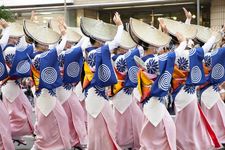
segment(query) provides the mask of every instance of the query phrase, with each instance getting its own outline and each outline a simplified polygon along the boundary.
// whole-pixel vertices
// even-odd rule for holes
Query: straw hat
[[[193,26],[189,24],[187,24],[180,22],[165,18],[161,18],[159,19],[163,19],[166,26],[168,30],[168,32],[174,36],[176,36],[176,32],[178,32],[182,34],[182,35],[188,39],[193,39],[195,38],[197,33],[197,29]]]
[[[119,44],[120,47],[124,49],[131,49],[135,47],[136,45],[136,44],[132,39],[127,31],[123,31],[120,43]]]
[[[147,68],[144,62],[140,57],[136,56],[134,56],[134,59],[137,65],[144,70],[147,70]]]
[[[113,41],[115,34],[116,36],[117,28],[116,26],[111,24],[105,23],[103,21],[89,18],[83,17],[81,19],[81,25],[80,23],[81,30],[83,33],[85,35],[91,38],[105,42],[106,41]]]
[[[198,40],[204,43],[206,43],[210,37],[211,37],[213,32],[210,28],[198,25],[191,25],[194,26],[198,31],[196,37]],[[215,43],[219,42],[222,38],[222,35],[218,32],[217,36],[216,34],[216,39]]]
[[[171,39],[171,37],[157,29],[154,28],[154,27],[147,24],[136,19],[132,18],[130,18],[129,27],[129,32],[133,40],[138,44],[145,47],[149,47],[151,46],[158,47],[167,46],[169,43]]]
[[[20,37],[24,35],[23,28],[24,27],[20,24],[15,22],[14,23],[10,23],[9,26],[9,36],[12,37]]]
[[[60,34],[59,34],[51,29],[48,28],[35,23],[29,20],[24,20],[24,31],[27,36],[31,38],[37,42],[41,44],[49,45],[57,43],[61,38]]]
[[[80,41],[78,40],[80,40],[82,36],[71,27],[67,27],[66,35],[68,43],[69,42],[72,42],[76,43]],[[50,21],[50,26],[53,30],[54,31],[60,34],[61,33],[59,29],[59,25],[58,21],[53,19],[53,20]]]

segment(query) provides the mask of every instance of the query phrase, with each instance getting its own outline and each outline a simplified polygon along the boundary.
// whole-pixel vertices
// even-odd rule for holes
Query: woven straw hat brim
[[[111,24],[105,23],[103,21],[89,18],[83,17],[81,19],[81,25],[80,23],[81,30],[83,33],[85,35],[91,38],[102,41],[111,41],[113,40],[115,36],[117,31],[117,27],[116,26]]]
[[[9,36],[12,37],[22,37],[24,34],[23,30],[23,26],[21,24],[14,22],[15,23],[10,23],[9,26]]]
[[[166,46],[168,45],[171,40],[171,37],[155,28],[145,23],[133,18],[131,18],[130,21],[129,26],[130,24],[129,28],[132,39],[137,43],[140,43],[140,40],[144,42],[145,43],[149,44],[149,46],[159,47]]]
[[[124,49],[131,49],[135,47],[136,45],[136,44],[132,39],[127,31],[123,31],[123,32],[120,43],[119,44],[120,47]]]
[[[27,35],[35,41],[41,44],[49,45],[54,44],[56,44],[61,38],[60,34],[59,34],[51,29],[48,28],[35,23],[29,20],[24,20],[24,30]]]
[[[188,39],[194,39],[196,37],[197,33],[197,29],[193,26],[189,24],[187,24],[180,22],[165,18],[160,18],[163,19],[166,26],[168,30],[168,32],[174,36],[176,36],[177,31],[178,32],[182,34],[182,35]]]
[[[196,29],[198,30],[196,37],[198,40],[204,43],[206,43],[210,37],[211,37],[213,32],[210,28],[201,26],[199,25],[191,25],[197,28]],[[222,36],[218,31],[218,33],[216,37],[215,43],[219,42],[222,38]]]
[[[147,70],[147,68],[144,62],[140,57],[136,56],[134,56],[134,59],[137,65],[141,68],[145,70]]]

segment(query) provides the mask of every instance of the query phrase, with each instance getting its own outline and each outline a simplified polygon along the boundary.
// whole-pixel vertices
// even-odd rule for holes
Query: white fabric
[[[82,85],[80,81],[75,88],[73,90],[76,94],[80,101],[83,101],[85,99],[85,95],[83,91],[82,90]]]
[[[144,103],[143,112],[144,114],[150,122],[150,123],[156,127],[162,120],[165,114],[166,110],[165,105],[161,103],[160,102],[157,97],[151,97],[149,101],[145,104]]]
[[[140,103],[141,97],[141,96],[139,92],[137,87],[136,88],[135,87],[133,91],[133,95]]]
[[[175,99],[176,111],[178,112],[182,110],[183,109],[194,100],[197,99],[196,92],[196,91],[192,94],[190,94],[186,92],[185,91],[183,86],[182,88],[178,94],[176,95]]]
[[[20,94],[20,90],[19,86],[14,82],[16,81],[10,80],[8,81],[7,82],[5,86],[4,84],[1,88],[3,95],[4,96],[6,97],[8,101],[12,103]]]
[[[132,95],[125,94],[123,91],[123,90],[119,91],[112,99],[112,103],[115,108],[122,114],[123,114],[130,105],[132,102]]]
[[[94,88],[90,88],[88,91],[88,94],[85,100],[86,108],[87,112],[93,117],[96,118],[102,110],[107,102],[107,100],[106,100],[102,97],[97,95]]]
[[[111,51],[118,47],[122,37],[123,29],[124,28],[123,25],[119,25],[118,28],[118,29],[113,41],[106,42],[107,45],[108,43],[109,49]]]
[[[72,90],[67,90],[62,86],[58,87],[56,90],[56,94],[57,98],[60,102],[62,104],[71,96],[72,92]]]
[[[2,49],[4,49],[7,44],[9,37],[9,27],[8,27],[4,29],[2,34],[2,38],[0,40],[0,44]]]
[[[203,93],[202,92],[201,99],[202,103],[209,109],[210,109],[216,104],[218,100],[222,100],[221,99],[219,92],[215,91],[213,88],[213,86],[208,87]]]
[[[54,108],[56,104],[56,99],[57,101],[56,97],[50,95],[48,90],[46,89],[42,89],[41,94],[41,95],[37,97],[36,104],[37,107],[43,115],[47,117],[49,114]]]

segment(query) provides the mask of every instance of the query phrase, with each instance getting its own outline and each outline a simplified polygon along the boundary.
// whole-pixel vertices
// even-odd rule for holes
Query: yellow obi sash
[[[137,87],[140,94],[141,98],[140,102],[144,102],[142,101],[144,100],[148,97],[150,96],[151,89],[151,85],[152,85],[154,81],[153,82],[153,78],[150,77],[147,72],[146,72],[141,69],[140,68],[137,74],[138,83],[138,87]]]
[[[89,84],[90,84],[92,79],[93,79],[94,75],[94,74],[91,70],[88,64],[86,63],[88,62],[84,62],[84,70],[85,74],[82,87],[83,87],[84,90]]]

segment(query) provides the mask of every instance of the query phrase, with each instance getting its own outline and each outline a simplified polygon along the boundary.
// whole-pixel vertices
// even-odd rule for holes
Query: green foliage
[[[2,18],[6,20],[7,21],[13,22],[15,19],[12,12],[8,10],[3,6],[0,6],[0,18]]]

